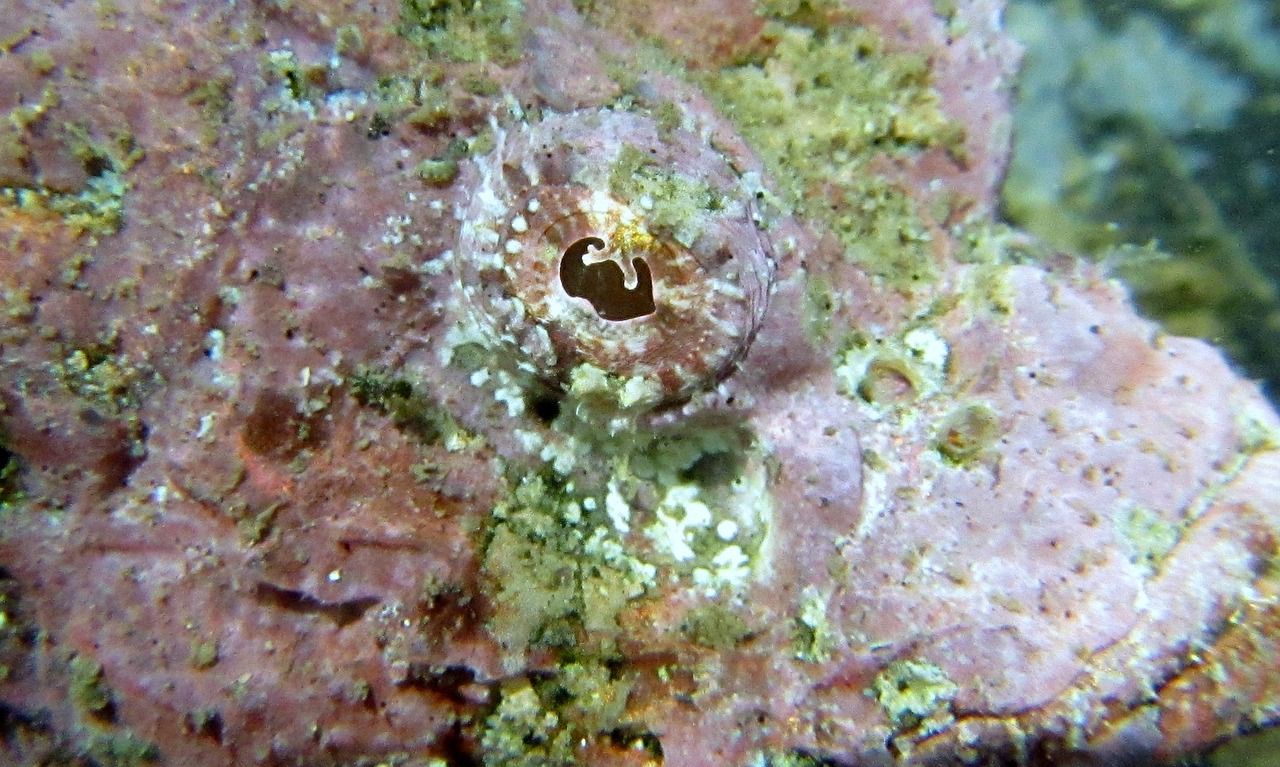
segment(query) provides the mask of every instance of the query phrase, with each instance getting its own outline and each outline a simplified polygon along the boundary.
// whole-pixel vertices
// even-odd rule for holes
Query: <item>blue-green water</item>
[[[1280,399],[1280,93],[1280,5],[1262,0],[1127,0],[1123,2],[1081,2],[1077,0],[1013,0],[1006,15],[1007,27],[1027,47],[1015,113],[1015,151],[1005,191],[1005,214],[1062,249],[1087,252],[1112,264],[1132,286],[1141,308],[1175,333],[1205,337],[1223,346],[1246,375],[1262,380],[1273,400]]]

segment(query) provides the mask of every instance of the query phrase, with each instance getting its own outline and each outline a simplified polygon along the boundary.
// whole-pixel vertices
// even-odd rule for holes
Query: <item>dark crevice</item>
[[[531,397],[527,404],[531,412],[543,423],[549,425],[557,419],[561,410],[561,397],[557,394],[542,393]]]
[[[562,285],[569,296],[587,299],[601,318],[611,321],[624,321],[652,314],[656,309],[654,298],[652,275],[645,260],[636,256],[630,260],[637,276],[636,287],[628,289],[623,269],[612,260],[588,264],[584,263],[585,256],[606,248],[605,240],[595,237],[585,237],[571,244],[564,252],[559,272]]]
[[[289,612],[316,615],[329,619],[341,628],[361,618],[372,607],[379,603],[380,599],[370,596],[336,602],[326,602],[304,592],[281,587],[265,582],[259,582],[255,588],[254,597],[263,603]]]
[[[427,663],[415,662],[410,664],[404,685],[427,691],[440,696],[454,704],[467,706],[486,707],[494,703],[495,682],[477,681],[477,673],[469,667],[456,665],[438,666]]]

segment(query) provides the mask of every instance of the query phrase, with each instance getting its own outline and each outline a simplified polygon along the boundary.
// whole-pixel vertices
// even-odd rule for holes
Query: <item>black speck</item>
[[[527,403],[532,413],[542,422],[549,425],[559,416],[561,408],[561,401],[559,395],[549,394],[543,394],[534,397]]]

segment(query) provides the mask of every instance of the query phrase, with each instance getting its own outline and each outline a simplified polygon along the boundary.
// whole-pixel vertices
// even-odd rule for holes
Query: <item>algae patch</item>
[[[515,64],[520,58],[524,8],[521,0],[486,0],[480,3],[469,0],[402,0],[398,30],[401,35],[425,49],[429,55],[453,61],[466,62],[494,61],[501,64]]]
[[[899,729],[911,729],[924,724],[928,730],[931,723],[944,723],[949,717],[950,705],[959,690],[941,668],[931,663],[913,660],[900,660],[891,664],[880,672],[873,681],[874,694],[891,722]]]
[[[643,594],[653,580],[655,568],[626,555],[620,548],[604,546],[603,535],[582,522],[583,504],[568,485],[552,475],[534,476],[520,480],[511,500],[501,503],[493,512],[494,521],[484,555],[484,571],[495,593],[495,605],[489,628],[505,649],[516,654],[530,647],[575,647],[609,653],[618,633],[617,614],[628,601]]]
[[[793,640],[794,656],[802,661],[819,664],[828,662],[838,646],[837,637],[828,617],[826,608],[827,600],[814,586],[808,585],[804,589],[800,606],[793,625]]]
[[[422,442],[428,444],[465,436],[464,432],[449,413],[406,378],[396,376],[384,370],[366,366],[359,366],[349,379],[351,394],[357,402],[391,418],[397,427],[415,436]]]
[[[930,82],[928,61],[921,55],[888,53],[878,35],[865,28],[844,26],[827,30],[772,22],[764,33],[771,50],[762,60],[721,70],[706,81],[707,88],[727,115],[763,157],[786,200],[799,214],[825,223],[843,244],[847,255],[899,288],[935,277],[926,226],[907,195],[869,169],[873,157],[940,147],[959,155],[964,132],[945,118]],[[787,9],[803,10],[800,3],[786,3]]]
[[[564,663],[554,676],[532,679],[518,678],[504,684],[499,692],[500,700],[492,713],[478,727],[484,765],[498,767],[568,767],[579,764],[580,749],[590,740],[604,740],[661,758],[661,749],[655,737],[647,731],[622,724],[627,698],[634,683],[627,673],[613,670],[598,661]]]
[[[900,335],[872,339],[859,334],[850,338],[844,351],[837,355],[835,372],[838,390],[846,396],[863,402],[882,412],[896,412],[905,418],[915,416],[911,406],[940,392],[946,384],[946,372],[950,351],[946,340],[933,329],[924,326],[910,329]]]
[[[16,508],[23,500],[25,496],[22,489],[20,477],[20,463],[17,455],[4,446],[2,438],[0,441],[0,513]]]
[[[116,353],[114,342],[88,345],[75,349],[60,363],[53,366],[53,370],[65,387],[84,400],[102,415],[117,417],[137,410],[147,389],[156,382],[154,373],[147,367],[133,363],[127,356]]]
[[[109,718],[114,699],[114,693],[105,681],[103,668],[101,664],[89,657],[77,655],[69,661],[70,689],[71,699],[80,710],[89,715]]]
[[[721,651],[729,650],[750,636],[753,632],[750,626],[734,611],[719,605],[713,604],[691,610],[685,619],[682,628],[687,637],[694,643],[701,646]]]
[[[989,406],[975,403],[961,406],[944,418],[939,427],[935,441],[935,447],[943,457],[955,465],[963,466],[971,463],[982,457],[993,445],[1002,433],[997,415]]]
[[[31,216],[59,218],[74,237],[88,236],[91,244],[99,238],[115,234],[125,223],[125,198],[130,186],[123,174],[141,159],[143,154],[129,131],[117,130],[106,140],[100,140],[89,127],[76,123],[62,123],[55,132],[59,150],[74,158],[84,169],[84,183],[77,189],[55,184],[40,176],[5,173],[0,181],[0,205],[6,205]],[[29,162],[27,142],[37,123],[43,121],[45,112],[60,103],[51,87],[35,108],[35,115],[20,114],[25,107],[19,107],[9,113],[8,119],[11,135],[4,137],[0,152],[8,157],[0,159],[0,166],[26,167]]]
[[[1122,542],[1129,552],[1131,562],[1155,571],[1159,569],[1160,565],[1181,539],[1182,531],[1180,525],[1165,519],[1152,510],[1136,505],[1116,517],[1116,530]]]
[[[647,219],[656,228],[671,232],[674,239],[687,247],[697,240],[700,230],[699,223],[706,213],[721,210],[729,204],[728,200],[713,190],[709,184],[694,181],[685,176],[661,168],[659,164],[641,150],[627,145],[621,150],[610,175],[610,189],[618,199],[636,203],[645,211]]]

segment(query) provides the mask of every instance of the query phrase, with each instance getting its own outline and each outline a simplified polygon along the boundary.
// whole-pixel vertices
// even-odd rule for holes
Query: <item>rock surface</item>
[[[1137,316],[1106,275],[991,222],[1008,140],[1005,86],[1016,56],[998,31],[998,2],[959,2],[944,18],[931,2],[450,2],[408,0],[399,9],[372,3],[52,5],[25,1],[0,21],[1,225],[5,323],[0,329],[0,662],[5,761],[26,764],[560,764],[783,765],[1173,759],[1275,717],[1280,684],[1269,671],[1280,639],[1275,566],[1280,518],[1280,420],[1207,344],[1168,336]],[[479,169],[525,121],[603,109],[629,112],[720,155],[757,194],[750,225],[772,244],[772,295],[744,359],[685,401],[647,398],[643,366],[578,364],[550,381],[475,323],[463,287],[476,248],[458,249],[483,188]],[[639,233],[696,239],[724,204],[666,164],[625,163],[601,149],[600,192],[635,214]]]

